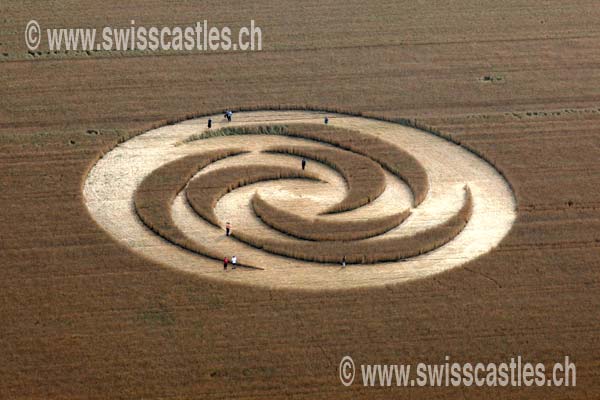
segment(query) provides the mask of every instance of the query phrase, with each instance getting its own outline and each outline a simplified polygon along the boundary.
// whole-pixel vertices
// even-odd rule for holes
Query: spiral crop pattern
[[[90,173],[84,191],[90,211],[104,227],[136,250],[152,258],[180,269],[213,277],[220,268],[210,262],[236,256],[240,272],[234,277],[217,277],[247,283],[299,288],[335,288],[372,285],[409,280],[457,265],[492,248],[506,232],[514,219],[514,199],[507,184],[490,165],[455,145],[417,130],[362,118],[337,116],[330,125],[319,123],[315,113],[290,112],[295,118],[260,120],[261,113],[247,113],[251,120],[229,123],[219,120],[212,129],[198,129],[202,120],[157,129],[126,142],[105,156]],[[474,246],[478,226],[487,224],[498,231],[484,245]],[[461,154],[460,163],[440,168],[444,155]],[[493,180],[500,193],[489,196],[481,188]],[[505,219],[491,221],[489,211],[506,213]],[[338,271],[344,263],[344,276],[336,279],[330,271]],[[231,225],[231,236],[225,236],[225,224]],[[477,163],[484,165],[483,174],[476,169]],[[385,129],[396,130],[397,136],[389,135]],[[112,209],[106,207],[112,195]],[[257,271],[249,276],[242,271]]]

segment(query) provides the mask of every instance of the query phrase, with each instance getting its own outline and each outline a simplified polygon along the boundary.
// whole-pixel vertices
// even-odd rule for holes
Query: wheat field
[[[294,398],[594,399],[600,395],[600,205],[600,93],[599,8],[595,1],[417,2],[400,1],[214,2],[38,2],[7,0],[0,7],[0,399],[233,399]],[[211,279],[168,267],[132,251],[128,240],[115,240],[90,213],[84,198],[85,179],[105,154],[140,134],[193,118],[221,113],[225,109],[241,110],[306,110],[372,117],[415,127],[447,139],[490,163],[509,184],[516,202],[516,218],[508,234],[493,250],[454,269],[409,282],[333,291],[287,290],[240,283]],[[46,26],[128,26],[131,20],[149,25],[176,25],[206,19],[237,28],[253,18],[264,30],[263,51],[199,53],[29,53],[23,42],[23,29],[31,18]],[[569,356],[577,365],[577,387],[443,387],[385,388],[341,385],[338,372],[339,361],[350,354],[358,364],[443,363],[445,355],[458,362],[500,362],[514,356],[549,364]],[[179,173],[159,196],[147,196],[152,218],[169,230],[170,217],[160,201],[170,202],[186,181]],[[261,270],[240,270],[259,282]],[[201,145],[193,138],[180,147]],[[196,162],[181,168],[191,174]],[[215,275],[223,268],[215,261]]]

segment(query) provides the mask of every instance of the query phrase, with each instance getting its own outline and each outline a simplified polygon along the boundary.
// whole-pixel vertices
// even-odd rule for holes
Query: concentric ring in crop
[[[313,290],[354,288],[396,284],[424,278],[462,265],[493,250],[509,231],[515,219],[515,199],[508,183],[492,165],[463,147],[426,131],[376,119],[310,111],[258,111],[235,113],[231,123],[219,115],[190,120],[149,131],[120,144],[102,157],[91,170],[84,184],[84,199],[91,215],[108,233],[133,251],[165,266],[194,274],[201,278],[274,288]],[[236,255],[239,268],[224,272],[222,258]],[[228,221],[232,228],[232,236],[226,236],[224,226]],[[306,170],[301,169],[301,159],[306,160]],[[214,122],[211,128],[207,128],[208,117]],[[330,124],[323,124],[326,115]]]

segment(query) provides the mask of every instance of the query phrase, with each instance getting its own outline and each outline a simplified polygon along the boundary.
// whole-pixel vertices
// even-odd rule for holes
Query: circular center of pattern
[[[91,170],[84,187],[84,199],[94,219],[115,238],[145,256],[168,266],[210,278],[261,286],[303,289],[334,289],[391,284],[425,277],[460,265],[491,250],[508,232],[515,218],[515,201],[508,184],[491,165],[462,147],[427,132],[392,123],[338,114],[328,114],[329,124],[323,124],[325,114],[315,112],[282,111],[236,113],[232,122],[214,115],[211,129],[206,126],[207,118],[192,120],[150,131],[121,144],[105,155]],[[223,258],[237,259],[237,268],[228,272],[223,271]]]

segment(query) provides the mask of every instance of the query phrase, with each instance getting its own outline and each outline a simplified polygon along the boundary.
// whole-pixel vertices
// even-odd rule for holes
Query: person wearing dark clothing
[[[226,236],[230,236],[231,232],[231,225],[228,221],[226,224]]]
[[[208,121],[207,125],[209,129],[210,128],[212,127],[212,119],[209,118]]]
[[[302,158],[301,164],[302,170],[305,170],[307,161],[306,160],[305,158]]]
[[[346,256],[343,256],[342,263],[342,267],[345,268],[346,266]]]
[[[324,123],[327,124],[328,124],[329,120],[328,117],[325,117],[324,119]]]

